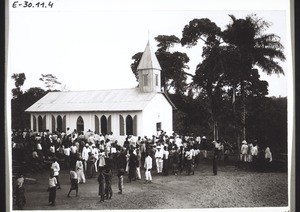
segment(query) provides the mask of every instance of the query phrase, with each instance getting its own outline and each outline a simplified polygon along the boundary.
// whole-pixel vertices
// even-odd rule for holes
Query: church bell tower
[[[138,73],[139,89],[142,92],[160,92],[161,90],[161,68],[156,56],[150,45],[149,40],[148,42],[142,56],[138,66],[137,69]]]

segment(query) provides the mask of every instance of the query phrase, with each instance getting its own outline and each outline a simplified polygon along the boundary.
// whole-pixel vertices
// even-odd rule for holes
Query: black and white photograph
[[[7,123],[6,157],[7,171],[7,210],[12,211],[113,210],[132,210],[245,211],[291,211],[291,174],[293,131],[293,75],[291,41],[291,23],[290,0],[242,1],[233,0],[193,1],[171,0],[159,1],[116,0],[108,1],[84,0],[10,0],[6,2],[8,8],[6,89]]]

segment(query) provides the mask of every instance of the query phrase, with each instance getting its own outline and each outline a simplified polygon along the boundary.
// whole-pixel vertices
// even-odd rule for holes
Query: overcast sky
[[[248,14],[253,13],[273,24],[266,33],[274,33],[281,37],[282,44],[286,47],[285,51],[288,61],[281,64],[287,75],[278,75],[269,76],[261,74],[262,79],[269,81],[269,96],[287,96],[288,92],[287,88],[291,73],[290,69],[289,37],[287,1],[272,2],[271,7],[267,0],[265,5],[260,1],[243,2],[243,5],[238,5],[236,1],[189,1],[165,1],[161,2],[155,1],[110,1],[103,4],[104,1],[80,0],[53,0],[53,8],[12,8],[13,1],[9,1],[9,40],[8,63],[8,78],[14,73],[25,73],[26,79],[23,90],[33,87],[43,87],[43,83],[38,80],[42,74],[53,74],[69,90],[91,90],[135,87],[137,83],[130,67],[132,62],[131,58],[135,53],[143,51],[149,38],[153,49],[157,49],[154,37],[158,35],[175,35],[181,39],[183,27],[195,18],[208,18],[223,29],[230,21],[228,14],[232,14],[239,18],[243,18]],[[196,65],[201,61],[202,48],[200,45],[190,49],[177,47],[181,51],[186,51],[190,59],[188,72],[194,73]]]

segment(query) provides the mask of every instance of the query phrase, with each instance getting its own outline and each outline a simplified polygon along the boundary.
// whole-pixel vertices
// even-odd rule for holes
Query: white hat
[[[204,137],[203,135],[202,139],[206,139],[205,135]]]
[[[243,139],[242,144],[247,144],[246,140],[244,140]]]

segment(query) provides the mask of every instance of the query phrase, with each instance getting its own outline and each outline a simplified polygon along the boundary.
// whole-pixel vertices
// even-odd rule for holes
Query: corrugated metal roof
[[[51,92],[46,95],[26,110],[26,112],[60,112],[83,111],[139,111],[144,109],[154,96],[162,93],[146,93],[140,92],[138,88],[132,88],[130,89],[118,89],[108,90],[86,91],[79,91],[57,92]]]
[[[150,69],[156,69],[161,70],[161,67],[159,63],[155,54],[150,45],[150,44],[149,40],[144,51],[141,59],[138,66],[137,70]]]

